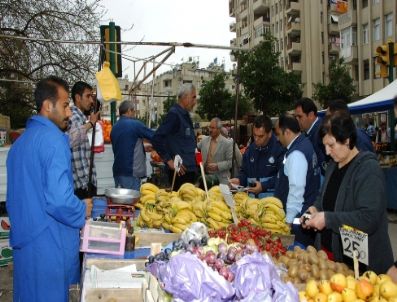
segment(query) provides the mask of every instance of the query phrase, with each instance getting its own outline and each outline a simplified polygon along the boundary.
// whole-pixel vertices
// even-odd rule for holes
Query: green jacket
[[[391,245],[388,233],[388,220],[386,210],[386,197],[384,176],[374,153],[368,152],[360,152],[353,160],[347,170],[337,195],[334,212],[325,212],[325,220],[326,228],[332,230],[332,251],[336,261],[343,261],[343,252],[341,239],[339,229],[343,224],[356,228],[368,234],[369,269],[379,273],[384,273],[390,268],[393,263],[393,257]],[[322,200],[329,180],[337,164],[333,162],[329,164],[326,171],[324,183],[319,197],[314,204],[318,211],[322,211]],[[318,236],[322,236],[320,232]]]

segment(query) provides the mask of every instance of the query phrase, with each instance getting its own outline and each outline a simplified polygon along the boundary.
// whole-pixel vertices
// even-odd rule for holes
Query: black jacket
[[[353,160],[350,164],[342,182],[336,200],[334,212],[325,212],[325,220],[326,228],[332,230],[332,251],[336,261],[343,261],[343,255],[342,244],[339,229],[343,224],[356,228],[368,234],[368,243],[369,263],[368,268],[378,273],[384,273],[393,265],[393,257],[391,245],[388,233],[388,222],[386,210],[386,197],[384,176],[374,153],[368,152],[360,152]],[[314,204],[318,211],[322,211],[322,200],[329,180],[336,166],[336,162],[331,162],[327,169],[323,186],[319,197]]]

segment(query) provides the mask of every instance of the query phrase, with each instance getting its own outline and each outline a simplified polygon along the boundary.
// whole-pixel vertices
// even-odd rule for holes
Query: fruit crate
[[[99,302],[106,301],[129,302],[149,302],[153,301],[160,302],[166,301],[166,294],[159,285],[157,279],[147,272],[144,272],[146,260],[140,259],[110,259],[88,258],[84,260],[82,272],[83,272],[82,279],[82,291],[81,302]],[[93,265],[102,270],[109,270],[116,269],[128,266],[134,264],[143,281],[141,287],[137,288],[113,288],[109,287],[95,288],[84,288],[86,285],[85,275],[86,270],[90,270]]]
[[[83,232],[81,239],[81,246],[80,251],[85,252],[118,255],[124,255],[125,250],[126,234],[126,228],[124,222],[117,223],[109,222],[95,221],[89,220],[84,227]]]

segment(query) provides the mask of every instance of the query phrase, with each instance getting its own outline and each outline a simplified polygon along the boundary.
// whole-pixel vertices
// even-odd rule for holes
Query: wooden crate
[[[85,289],[85,296],[81,299],[87,302],[148,302],[153,301],[150,291],[148,293],[150,273],[145,272],[145,280],[141,288],[89,288]],[[87,269],[94,265],[101,269],[107,270],[119,268],[133,264],[137,265],[137,270],[144,270],[146,260],[136,259],[131,260],[117,259],[86,259],[85,264],[83,268],[83,272]],[[83,287],[84,285],[84,279],[83,282]]]
[[[139,231],[141,232],[135,232],[136,240],[136,246],[137,248],[142,247],[150,247],[152,243],[161,243],[163,247],[174,241],[179,239],[181,234],[173,233],[150,232]]]

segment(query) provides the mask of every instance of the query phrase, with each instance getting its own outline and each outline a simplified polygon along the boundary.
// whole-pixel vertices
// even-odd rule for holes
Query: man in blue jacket
[[[79,281],[79,230],[84,225],[86,216],[90,213],[93,204],[88,200],[82,201],[74,195],[71,161],[71,154],[68,138],[64,133],[68,125],[68,121],[71,115],[68,97],[68,84],[58,77],[49,77],[39,82],[34,93],[35,100],[39,114],[28,120],[26,130],[10,149],[7,160],[7,198],[6,203],[11,225],[10,242],[13,249],[14,269],[14,276],[13,301],[68,301],[68,293],[69,285]]]
[[[174,173],[174,160],[176,155],[182,156],[183,164],[175,180],[174,190],[178,190],[183,183],[194,183],[196,179],[196,165],[195,158],[196,140],[193,125],[190,114],[196,104],[196,91],[195,86],[189,83],[185,83],[181,87],[178,94],[178,103],[172,106],[166,116],[164,121],[157,130],[154,135],[152,141],[153,146],[167,165],[169,172],[170,183]]]
[[[291,225],[295,217],[301,217],[308,208],[312,206],[319,192],[320,184],[320,170],[317,161],[317,157],[312,144],[308,138],[300,132],[300,128],[297,120],[293,115],[282,114],[276,125],[275,132],[281,144],[287,148],[283,161],[283,165],[278,172],[275,193],[275,197],[279,198],[282,202],[286,213],[286,222]],[[305,246],[314,244],[314,232],[303,230],[300,226],[292,225],[292,231],[295,235],[295,241]]]
[[[135,113],[133,101],[123,101],[119,107],[119,113],[120,117],[113,127],[110,134],[114,156],[113,175],[116,187],[120,187],[140,191],[141,179],[147,176],[146,165],[146,156],[143,144],[143,139],[151,140],[155,131],[148,128],[141,122],[133,118]]]
[[[359,151],[366,151],[375,152],[372,142],[370,137],[366,132],[359,128],[356,129],[357,133],[357,139],[356,146]],[[326,113],[326,115],[333,115],[339,112],[340,113],[345,113],[350,114],[349,109],[346,102],[340,99],[336,99],[336,100],[331,101],[328,106]]]
[[[298,121],[301,130],[309,139],[312,143],[317,156],[318,163],[321,170],[321,174],[324,175],[325,174],[326,160],[325,149],[323,144],[320,138],[319,133],[320,126],[323,120],[317,116],[317,108],[314,102],[309,98],[304,97],[298,100],[295,104],[295,116]]]
[[[231,183],[244,186],[249,186],[248,192],[256,197],[261,198],[273,195],[277,172],[283,160],[284,150],[273,134],[272,127],[272,122],[270,118],[266,116],[259,116],[255,118],[253,126],[253,134],[254,140],[247,149],[244,154],[238,178],[234,178],[230,180]]]

